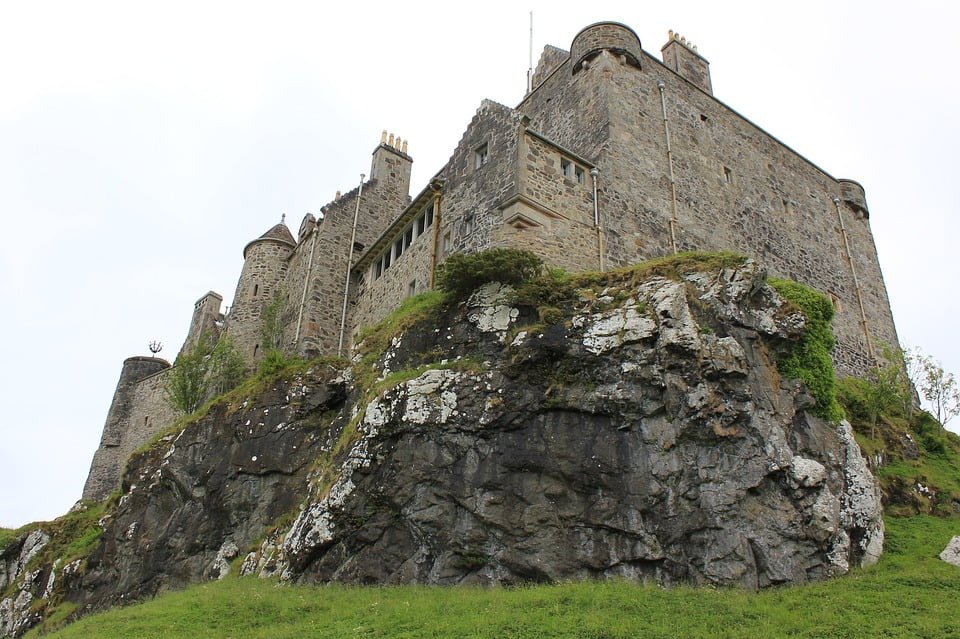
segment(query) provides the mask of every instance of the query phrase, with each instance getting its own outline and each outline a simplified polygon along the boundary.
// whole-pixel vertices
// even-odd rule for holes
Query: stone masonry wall
[[[400,257],[393,260],[390,267],[383,272],[379,278],[374,277],[373,267],[363,269],[357,276],[355,283],[356,297],[352,324],[351,337],[362,327],[373,325],[399,306],[401,302],[409,296],[429,290],[433,249],[433,238],[435,229],[431,226],[425,229],[424,234],[416,237]],[[404,225],[395,233],[389,236],[390,246],[399,238],[408,226]],[[432,209],[432,197],[427,205]]]
[[[669,219],[672,203],[658,81],[663,81],[677,186],[677,237],[679,250],[732,250],[753,256],[768,264],[775,274],[806,283],[838,299],[840,309],[833,325],[839,341],[833,357],[842,374],[863,374],[869,367],[850,268],[845,253],[833,199],[842,193],[836,180],[729,108],[695,88],[651,58],[646,59],[643,72],[631,67],[609,65],[609,74],[597,64],[580,74],[608,87],[611,130],[615,132],[599,163],[606,180],[602,183],[605,218],[620,221],[609,226],[611,260],[625,264],[669,252]],[[876,342],[898,344],[867,218],[844,203],[841,209],[850,239],[852,257],[862,284],[868,321]]]
[[[518,171],[518,190],[523,199],[504,213],[516,212],[541,225],[529,227],[520,221],[516,224],[503,224],[496,236],[498,244],[531,251],[541,256],[549,265],[573,271],[594,270],[600,268],[598,242],[593,218],[592,179],[587,165],[533,135],[527,133],[521,137]],[[580,172],[582,180],[565,175],[562,166],[562,162],[568,162]],[[540,206],[548,209],[546,213],[539,211]]]
[[[243,269],[240,276],[227,323],[227,332],[246,361],[251,364],[262,355],[261,343],[261,315],[265,307],[273,300],[274,292],[278,290],[287,272],[287,261],[294,248],[287,243],[273,239],[258,239],[247,246]]]
[[[119,486],[122,470],[131,453],[145,443],[158,431],[175,419],[176,415],[165,395],[165,386],[170,370],[169,363],[159,358],[133,357],[125,361],[104,427],[100,445],[94,455],[82,495],[84,500],[101,501]]]
[[[288,309],[284,316],[293,319],[285,324],[284,343],[292,343],[296,335],[296,311],[303,292],[303,281],[309,282],[298,343],[293,347],[301,354],[336,354],[338,349],[346,269],[350,253],[350,244],[358,195],[360,203],[353,260],[354,264],[400,214],[408,203],[411,159],[407,154],[382,143],[374,152],[372,167],[379,177],[364,184],[362,195],[355,189],[323,208],[325,219],[317,228],[317,247],[311,269],[309,263],[311,236],[304,238],[291,258],[289,271],[283,287]],[[350,303],[348,309],[344,347],[349,347],[354,322],[352,318],[355,303]]]

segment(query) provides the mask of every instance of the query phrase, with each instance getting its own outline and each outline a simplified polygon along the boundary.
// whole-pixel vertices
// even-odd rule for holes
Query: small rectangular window
[[[374,279],[378,279],[382,275],[383,271],[383,257],[377,260],[374,266]]]
[[[579,184],[584,184],[585,178],[585,173],[583,169],[579,166],[575,166],[574,170],[575,176],[575,181]]]
[[[403,241],[403,237],[396,239],[393,247],[394,251],[394,260],[398,259],[403,253],[404,247]]]
[[[385,253],[383,257],[383,271],[387,270],[391,264],[391,251],[389,248]]]
[[[475,226],[475,216],[471,215],[464,218],[462,227],[463,229],[462,235],[469,235],[473,233]]]
[[[409,247],[413,240],[414,239],[413,234],[413,226],[407,228],[404,234],[403,239],[403,244],[404,250]]]
[[[416,294],[416,280],[413,280],[408,283],[407,294],[408,297],[412,296]]]
[[[415,225],[416,229],[416,235],[418,236],[423,234],[425,230],[426,226],[426,219],[425,215],[421,215],[417,220]]]
[[[568,178],[572,179],[573,175],[573,165],[570,161],[565,158],[560,159],[561,170],[564,176]]]
[[[428,228],[432,226],[433,222],[433,205],[430,205],[427,210],[425,215],[426,221],[425,226]]]
[[[488,161],[489,157],[488,148],[488,144],[484,144],[476,150],[474,155],[475,157],[475,168],[478,169],[485,165]]]
[[[449,231],[444,234],[443,241],[442,249],[444,254],[449,254],[452,249],[452,239],[451,234]]]
[[[733,182],[732,174],[732,170],[728,167],[724,166],[723,169],[723,175],[725,183],[729,184]]]

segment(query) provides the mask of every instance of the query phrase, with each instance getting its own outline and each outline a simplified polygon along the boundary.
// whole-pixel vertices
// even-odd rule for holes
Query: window
[[[408,249],[414,238],[413,234],[414,230],[413,226],[409,226],[405,231],[403,237],[403,246],[405,250],[407,247]]]
[[[407,294],[408,297],[412,296],[416,294],[416,280],[413,280],[408,283]]]
[[[259,349],[259,345],[257,343],[254,347],[253,352],[253,357],[256,358],[258,354]]]
[[[253,293],[252,296],[255,297],[257,296],[259,287],[258,284],[255,284],[253,289]]]
[[[581,167],[573,162],[565,158],[561,158],[561,171],[566,178],[576,182],[579,184],[584,184],[585,180],[585,170]]]
[[[723,168],[723,175],[725,183],[729,184],[733,182],[732,171],[729,167],[725,166]]]
[[[426,228],[432,226],[434,213],[433,210],[433,205],[428,205],[425,217],[426,217]]]
[[[472,234],[475,228],[475,215],[470,215],[464,218],[462,226],[462,235],[468,235]]]
[[[425,230],[426,226],[426,216],[422,214],[417,220],[415,225],[416,231],[416,235],[419,236],[423,234]]]
[[[489,161],[488,145],[485,143],[475,151],[474,157],[475,159],[475,168],[478,169],[485,165]]]
[[[395,242],[393,246],[394,256],[394,260],[398,259],[402,255],[404,248],[403,237],[399,237]]]
[[[452,239],[451,234],[449,231],[444,234],[443,241],[442,250],[445,255],[450,253],[452,249]]]

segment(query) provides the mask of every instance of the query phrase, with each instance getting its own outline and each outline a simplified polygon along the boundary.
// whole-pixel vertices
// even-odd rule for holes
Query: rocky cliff
[[[498,284],[487,284],[462,303],[434,306],[394,335],[390,324],[368,336],[351,365],[327,361],[272,381],[255,394],[236,392],[194,422],[184,424],[129,461],[121,492],[96,525],[103,533],[85,560],[31,563],[42,537],[4,547],[0,634],[12,635],[34,623],[60,601],[77,605],[77,614],[234,571],[296,582],[485,584],[607,577],[753,588],[823,579],[876,560],[883,544],[880,495],[846,423],[825,422],[810,411],[815,402],[798,381],[780,378],[775,359],[795,347],[806,323],[803,315],[766,283],[764,270],[752,261],[737,260],[714,269],[630,270],[566,284],[566,296],[542,292],[543,305]]]

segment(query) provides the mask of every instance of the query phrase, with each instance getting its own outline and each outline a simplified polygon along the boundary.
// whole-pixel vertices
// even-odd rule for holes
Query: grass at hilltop
[[[955,601],[960,588],[960,569],[936,559],[952,535],[960,534],[960,520],[921,516],[888,520],[888,537],[885,555],[878,565],[832,581],[808,586],[772,589],[757,593],[732,590],[677,588],[669,590],[620,582],[595,582],[514,588],[368,587],[289,587],[254,578],[232,578],[163,595],[153,601],[89,617],[49,636],[56,639],[85,638],[231,638],[374,637],[388,639],[435,637],[478,638],[695,638],[788,637],[795,638],[900,637],[941,639],[960,636],[960,610]]]

